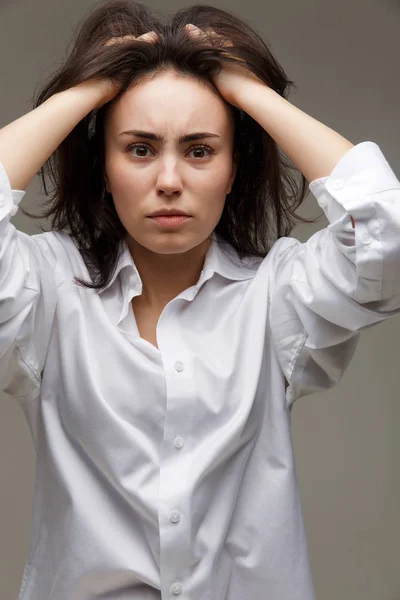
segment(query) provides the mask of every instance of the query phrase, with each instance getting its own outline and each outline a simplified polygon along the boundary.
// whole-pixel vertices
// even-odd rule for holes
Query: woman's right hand
[[[100,101],[96,107],[97,109],[109,102],[117,95],[121,88],[121,84],[108,79],[104,79],[102,80],[98,80],[98,85],[102,87],[103,93]],[[136,37],[132,35],[128,35],[119,37],[114,37],[108,40],[104,45],[107,46],[118,43],[125,43],[132,40],[139,40],[151,42],[155,42],[158,41],[158,34],[153,31],[151,31]]]

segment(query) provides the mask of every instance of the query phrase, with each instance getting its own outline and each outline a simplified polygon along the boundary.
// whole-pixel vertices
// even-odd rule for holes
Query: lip
[[[167,227],[171,228],[178,227],[192,218],[188,215],[158,215],[160,216],[148,217],[150,218],[159,225],[163,227]]]
[[[162,216],[191,216],[182,210],[176,209],[169,209],[171,210],[165,209],[161,209],[157,211],[156,211],[149,215],[149,217]]]

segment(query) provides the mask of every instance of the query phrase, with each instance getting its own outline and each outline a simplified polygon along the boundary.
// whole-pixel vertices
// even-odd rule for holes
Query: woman
[[[33,110],[0,130],[1,265],[0,388],[22,403],[38,451],[31,545],[19,596],[23,600],[155,599],[176,596],[196,600],[311,600],[315,598],[290,433],[292,403],[302,396],[338,384],[353,356],[361,330],[400,312],[396,271],[399,258],[400,184],[375,142],[355,145],[286,101],[289,81],[263,41],[245,22],[219,9],[202,5],[179,11],[165,25],[144,6],[125,0],[98,5],[82,24],[69,58],[38,97]],[[56,185],[46,216],[52,217],[52,231],[28,237],[10,223],[34,174],[44,166]],[[304,243],[289,237],[307,183],[331,223]],[[296,168],[301,174],[300,186],[290,172]],[[187,213],[184,219],[170,216],[175,210]]]

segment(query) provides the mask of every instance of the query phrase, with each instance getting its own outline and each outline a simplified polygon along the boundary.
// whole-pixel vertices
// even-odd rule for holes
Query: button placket
[[[164,441],[168,441],[169,449],[165,448],[165,456],[161,456],[159,498],[160,536],[160,558],[162,583],[167,586],[167,595],[178,595],[182,593],[182,583],[179,578],[183,573],[187,573],[192,560],[192,546],[190,517],[183,519],[189,513],[190,499],[182,482],[186,472],[186,459],[182,455],[178,457],[177,453],[184,445],[183,432],[190,434],[190,423],[184,417],[185,413],[190,413],[196,391],[191,373],[191,351],[179,327],[175,327],[173,318],[168,319],[166,315],[174,313],[173,308],[182,304],[183,300],[177,300],[168,305],[159,322],[158,335],[163,356],[166,381],[166,408],[164,426]],[[179,429],[183,426],[184,430]]]

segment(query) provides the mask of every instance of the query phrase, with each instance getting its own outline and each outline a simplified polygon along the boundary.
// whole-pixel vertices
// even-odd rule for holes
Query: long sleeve
[[[271,333],[279,362],[289,385],[286,394],[288,408],[301,396],[329,388],[338,383],[353,357],[361,331],[400,312],[400,183],[377,144],[367,141],[354,146],[339,162],[329,176],[312,181],[308,187],[326,214],[329,225],[313,235],[304,244],[293,238],[284,237],[278,240],[271,251],[270,312]]]
[[[50,252],[40,235],[30,236],[17,230],[10,221],[10,217],[16,214],[19,205],[26,192],[19,190],[12,190],[5,168],[0,161],[0,389],[14,398],[26,396],[34,392],[40,387],[41,373],[44,366],[57,300],[56,272],[57,260],[54,254]]]

